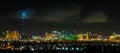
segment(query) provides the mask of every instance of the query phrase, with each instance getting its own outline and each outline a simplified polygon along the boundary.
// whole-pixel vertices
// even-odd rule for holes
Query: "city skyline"
[[[17,53],[25,52],[28,53],[34,52],[38,53],[43,52],[52,53],[50,52],[61,53],[65,53],[63,52],[70,53],[115,53],[119,53],[120,51],[120,3],[119,1],[111,0],[95,0],[97,1],[89,0],[91,1],[83,0],[85,1],[79,0],[0,0],[0,53],[8,52]]]

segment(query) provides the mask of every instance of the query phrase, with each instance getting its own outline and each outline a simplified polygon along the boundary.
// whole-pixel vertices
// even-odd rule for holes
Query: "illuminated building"
[[[5,32],[2,32],[2,34],[5,38]]]
[[[88,35],[88,31],[86,34],[86,40],[90,39],[89,38]]]
[[[83,34],[77,34],[77,41],[82,40],[83,40],[82,35]]]
[[[75,31],[73,31],[73,35],[77,35],[77,32]]]
[[[114,35],[117,33],[113,32],[113,36]]]
[[[42,35],[42,38],[46,38],[46,35]]]
[[[116,40],[120,40],[120,34],[114,34]]]
[[[110,40],[114,40],[115,36],[111,35],[110,36]]]
[[[98,34],[96,33],[92,33],[92,39],[96,39],[98,36]]]
[[[76,36],[75,36],[72,34],[71,34],[65,38],[71,40],[76,40]]]
[[[110,36],[110,40],[115,40],[113,39],[117,40],[120,40],[120,34],[116,34],[115,32]]]
[[[68,32],[67,30],[65,33],[65,36],[69,36],[70,34],[69,30]]]
[[[89,38],[90,39],[94,38],[93,33],[92,32],[88,32]]]
[[[56,40],[60,39],[60,36],[53,36],[53,40]]]
[[[84,34],[77,34],[77,41],[82,40],[88,40],[88,33]]]
[[[62,31],[62,38],[66,37],[65,36],[65,31]]]
[[[57,31],[52,31],[53,36],[53,40],[57,40],[61,41],[64,37],[63,33],[64,35],[64,33]]]
[[[53,40],[53,34],[49,34],[46,36],[46,40]]]
[[[64,34],[63,36],[62,32],[58,32],[58,37],[60,41],[64,38]]]
[[[97,40],[102,40],[102,36],[100,35],[98,35],[97,38]]]
[[[19,33],[16,31],[6,31],[6,38],[9,39],[18,39],[19,37]]]
[[[6,46],[7,49],[13,49],[13,46],[8,42]]]
[[[58,35],[58,31],[52,31],[52,33],[55,37],[56,36]]]
[[[48,33],[48,32],[46,32],[45,34],[47,37]]]
[[[40,38],[40,36],[33,36],[31,37],[35,40],[39,40]]]
[[[43,41],[45,41],[46,37],[46,35],[42,35],[40,39]]]

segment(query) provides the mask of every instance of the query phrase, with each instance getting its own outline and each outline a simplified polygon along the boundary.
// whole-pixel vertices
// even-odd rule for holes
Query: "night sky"
[[[118,1],[87,1],[69,0],[35,0],[14,0],[10,1],[4,0],[5,1],[0,1],[0,32],[2,32],[8,30],[16,30],[21,32],[22,30],[22,20],[24,19],[25,23],[24,21],[25,27],[25,31],[28,33],[41,33],[46,31],[59,30],[59,31],[66,30],[72,31],[77,30],[75,31],[85,32],[89,31],[94,32],[120,32],[120,2]]]

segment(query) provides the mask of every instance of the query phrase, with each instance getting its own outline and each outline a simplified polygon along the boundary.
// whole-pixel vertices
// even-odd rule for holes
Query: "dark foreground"
[[[120,47],[110,47],[106,48],[108,47],[101,49],[102,48],[98,48],[94,46],[91,47],[90,45],[89,47],[81,51],[72,50],[74,51],[68,50],[34,50],[36,51],[24,50],[20,51],[16,50],[0,50],[0,53],[120,53],[120,49],[117,48],[120,48]]]
[[[14,45],[14,48],[18,48],[18,50],[13,49],[15,50],[7,49],[0,49],[0,53],[120,53],[120,43],[105,42],[77,42],[63,43],[34,43],[36,42],[32,43],[31,42],[29,43],[30,42],[25,43],[21,42],[23,43],[19,42],[12,42],[15,43],[11,45]],[[21,47],[25,46],[24,47],[24,48]]]
[[[57,50],[52,51],[46,50],[42,50],[30,51],[15,51],[5,50],[1,50],[0,53],[120,53],[120,51],[101,51],[94,49],[89,49],[91,50],[78,51],[68,51],[70,50],[66,51],[61,51],[63,50],[59,51],[55,51]]]

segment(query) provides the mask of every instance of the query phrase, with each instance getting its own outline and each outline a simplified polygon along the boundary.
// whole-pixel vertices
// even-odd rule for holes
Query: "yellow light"
[[[19,33],[16,31],[6,31],[6,38],[9,39],[18,39]]]
[[[114,36],[110,36],[110,40],[113,40],[114,38]]]

